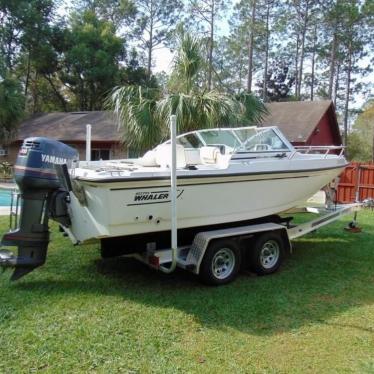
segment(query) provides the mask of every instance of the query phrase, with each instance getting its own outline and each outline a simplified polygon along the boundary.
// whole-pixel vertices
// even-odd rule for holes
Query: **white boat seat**
[[[159,166],[157,163],[156,158],[156,154],[155,150],[151,150],[149,151],[148,151],[141,157],[137,159],[136,163],[142,166],[147,167],[154,167]]]
[[[186,165],[198,165],[202,163],[200,156],[200,151],[199,149],[191,148],[186,148],[184,149],[185,155]]]
[[[171,150],[171,144],[163,144],[159,146],[154,150],[155,154],[156,163],[161,167],[163,167],[170,168],[172,163]],[[176,144],[176,153],[177,163],[176,167],[179,168],[184,168],[186,167],[186,163],[185,150],[183,146],[184,145]]]
[[[200,157],[203,164],[214,164],[216,163],[219,156],[217,155],[220,155],[220,151],[218,147],[210,146],[204,146],[200,148]]]

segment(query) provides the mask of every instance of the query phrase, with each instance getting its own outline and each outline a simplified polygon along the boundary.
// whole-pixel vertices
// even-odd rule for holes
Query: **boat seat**
[[[142,166],[149,167],[155,167],[159,166],[157,163],[156,158],[156,154],[155,150],[151,150],[149,151],[148,151],[141,157],[137,159],[136,163]]]
[[[151,167],[164,166],[169,167],[168,161],[171,156],[167,155],[170,151],[170,145],[167,144],[164,149],[164,144],[157,147],[156,149],[146,152],[143,157],[138,158],[136,162],[139,165],[146,167]],[[200,150],[192,148],[184,148],[184,162],[183,159],[182,150],[183,146],[177,145],[177,149],[179,148],[179,157],[178,154],[178,149],[177,152],[177,157],[180,163],[177,163],[177,167],[182,167],[189,165],[198,165],[202,163],[200,156]]]
[[[161,167],[170,168],[172,163],[171,150],[171,144],[162,144],[159,146],[154,150],[156,163]],[[185,150],[183,146],[184,145],[176,144],[176,153],[177,163],[176,167],[179,168],[184,168],[186,167],[186,163]]]
[[[200,156],[200,151],[199,149],[191,148],[184,148],[186,165],[198,165],[202,163]]]
[[[203,164],[214,164],[216,163],[219,156],[221,154],[219,148],[214,146],[204,146],[200,148],[200,157]]]
[[[221,154],[226,154],[226,145],[222,144],[207,144],[207,146],[213,147],[217,147],[219,150]]]

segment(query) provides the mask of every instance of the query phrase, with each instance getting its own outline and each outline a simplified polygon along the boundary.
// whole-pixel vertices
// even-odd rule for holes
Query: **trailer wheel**
[[[281,236],[275,233],[265,233],[260,235],[255,242],[250,254],[250,269],[259,275],[265,275],[273,273],[277,271],[283,261],[284,257],[284,244],[283,240]]]
[[[235,241],[231,239],[223,239],[221,240],[216,240],[209,244],[201,264],[199,275],[204,283],[212,285],[221,285],[226,284],[235,279],[240,269],[241,257],[240,249]]]

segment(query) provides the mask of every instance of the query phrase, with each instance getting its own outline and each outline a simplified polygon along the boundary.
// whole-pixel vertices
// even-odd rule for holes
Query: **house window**
[[[110,158],[110,150],[108,149],[92,149],[91,152],[91,159],[92,161],[105,160],[109,160]]]
[[[8,149],[0,146],[0,156],[7,156],[8,154]]]

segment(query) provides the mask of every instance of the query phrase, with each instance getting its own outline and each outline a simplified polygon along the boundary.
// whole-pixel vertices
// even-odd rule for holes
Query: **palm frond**
[[[257,98],[252,94],[246,93],[242,93],[235,96],[235,99],[241,104],[242,108],[242,114],[238,120],[240,125],[254,125],[259,124],[265,115],[268,114],[268,110],[262,101]]]
[[[175,114],[177,118],[178,131],[181,132],[191,131],[203,128],[211,128],[223,126],[231,126],[234,118],[237,123],[243,114],[244,107],[241,103],[231,96],[215,91],[209,91],[209,92],[185,94],[182,93],[169,95],[157,102],[157,112],[160,117],[160,121],[166,123],[171,114]]]
[[[177,43],[178,41],[179,46],[174,62],[173,70],[171,76],[171,87],[178,90],[180,92],[188,93],[193,89],[197,76],[201,70],[203,64],[203,60],[201,50],[202,47],[201,40],[194,36],[179,29]]]
[[[250,94],[232,95],[216,90],[207,91],[201,90],[197,84],[197,77],[203,65],[200,40],[188,34],[181,32],[179,39],[180,46],[178,50],[171,78],[171,93],[162,96],[160,90],[132,86],[116,87],[107,100],[108,108],[114,111],[123,130],[123,140],[127,145],[139,151],[151,148],[168,136],[168,126],[171,114],[175,114],[177,118],[178,133],[206,128],[234,126],[239,126],[258,123],[266,112],[266,108],[260,100]]]
[[[152,147],[163,139],[163,132],[161,126],[157,121],[158,117],[155,112],[156,104],[159,94],[158,90],[140,87],[141,86],[126,86],[122,87],[116,87],[106,101],[106,107],[114,112],[119,125],[125,131],[122,131],[122,139],[123,143],[137,151],[143,151]]]

